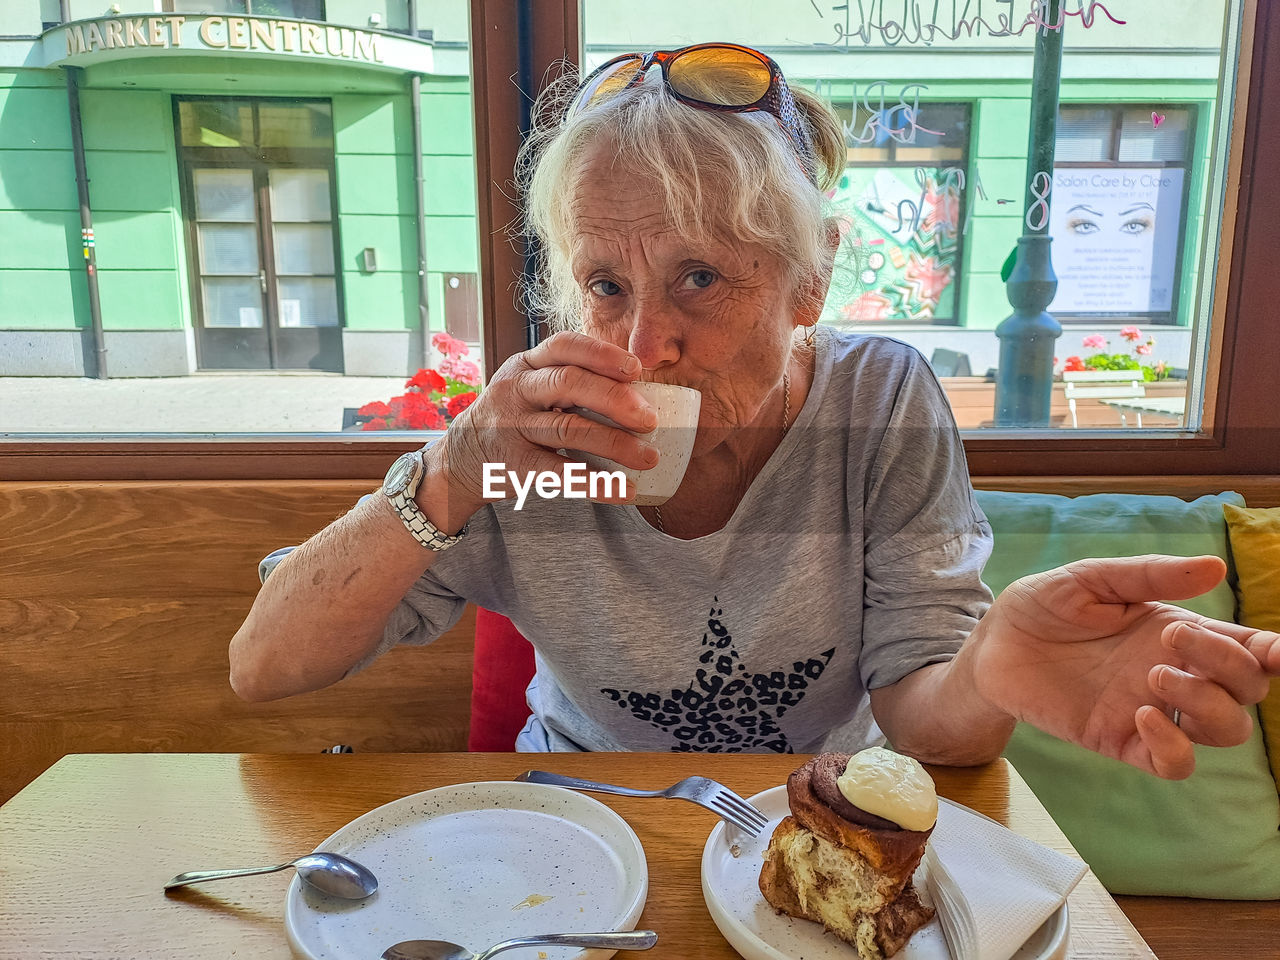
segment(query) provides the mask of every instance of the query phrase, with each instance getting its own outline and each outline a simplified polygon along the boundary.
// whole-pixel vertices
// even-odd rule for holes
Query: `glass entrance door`
[[[327,140],[328,104],[288,105],[270,101],[186,100],[179,103],[179,123],[182,139],[198,357],[201,369],[306,369],[342,372],[343,362],[332,199],[331,149],[325,158],[317,141]]]
[[[334,238],[331,216],[329,171],[324,169],[276,169],[265,170],[269,211],[265,234],[270,240],[270,269],[266,270],[269,313],[274,329],[276,366],[288,368],[315,367],[318,360],[322,369],[341,370],[341,341],[335,273]]]
[[[273,364],[265,312],[267,285],[261,257],[261,223],[252,168],[235,169],[192,169],[198,278],[199,322],[196,328],[200,363],[203,368],[272,368]]]

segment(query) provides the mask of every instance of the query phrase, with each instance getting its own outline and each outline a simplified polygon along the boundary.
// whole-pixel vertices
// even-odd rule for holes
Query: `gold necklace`
[[[784,386],[784,400],[783,423],[784,434],[789,431],[790,421],[790,403],[789,372],[784,372],[783,382]],[[663,522],[660,507],[655,505],[653,508],[658,530],[665,535],[666,531]]]

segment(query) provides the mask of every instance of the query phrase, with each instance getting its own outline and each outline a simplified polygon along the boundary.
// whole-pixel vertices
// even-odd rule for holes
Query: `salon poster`
[[[1184,170],[1173,168],[1072,167],[1055,169],[1050,208],[1053,268],[1058,278],[1057,295],[1048,309],[1055,314],[1158,313],[1171,311],[1182,209]]]
[[[845,303],[837,306],[840,323],[924,322],[929,323],[955,320],[958,264],[958,233],[961,209],[961,172],[953,168],[898,166],[852,166],[847,169],[830,197],[834,209],[844,216],[858,251],[858,278]]]

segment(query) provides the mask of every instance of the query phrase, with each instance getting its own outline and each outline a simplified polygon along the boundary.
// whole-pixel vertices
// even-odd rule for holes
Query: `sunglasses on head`
[[[604,102],[643,82],[649,68],[655,63],[660,65],[664,84],[674,98],[694,108],[731,113],[765,112],[775,117],[791,144],[808,179],[816,184],[817,174],[812,142],[779,66],[768,56],[748,47],[725,43],[705,43],[667,51],[624,54],[607,61],[585,78],[565,115],[567,119],[582,111]]]

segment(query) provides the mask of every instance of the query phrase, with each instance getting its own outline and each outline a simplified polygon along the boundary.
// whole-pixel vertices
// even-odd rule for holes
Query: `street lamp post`
[[[996,384],[994,422],[996,427],[1047,427],[1050,422],[1054,346],[1063,328],[1046,310],[1057,290],[1057,279],[1052,267],[1048,229],[1061,69],[1063,29],[1060,0],[1046,0],[1047,25],[1037,28],[1033,67],[1031,109],[1022,236],[1018,239],[1014,267],[1006,282],[1006,293],[1014,312],[995,329],[1000,345]]]

